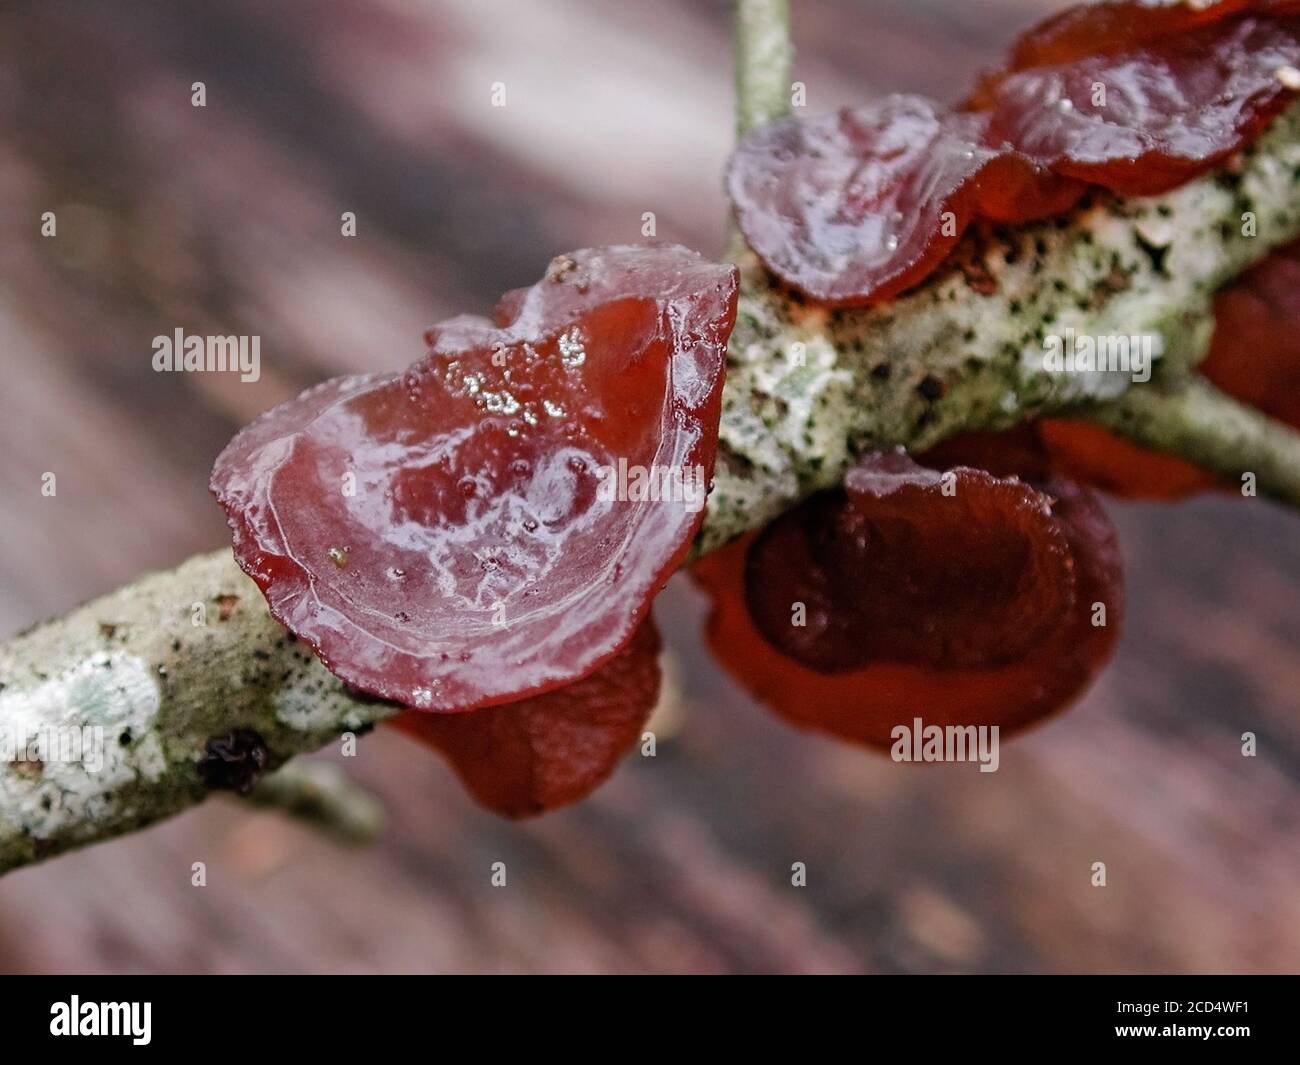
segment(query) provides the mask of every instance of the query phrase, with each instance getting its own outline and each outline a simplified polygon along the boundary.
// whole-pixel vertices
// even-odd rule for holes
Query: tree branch
[[[258,588],[238,569],[228,548],[193,558],[174,571],[155,574],[0,645],[0,724],[11,743],[0,769],[0,872],[145,826],[201,800],[215,790],[247,789],[293,755],[317,749],[346,732],[366,729],[395,711],[391,706],[354,696],[300,643],[270,617]]]

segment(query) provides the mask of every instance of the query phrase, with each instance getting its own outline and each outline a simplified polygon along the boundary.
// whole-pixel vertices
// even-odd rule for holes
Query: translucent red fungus
[[[1135,499],[1178,500],[1213,488],[1219,483],[1213,474],[1183,459],[1151,450],[1126,440],[1099,426],[1071,419],[1045,419],[1039,423],[1039,430],[1054,467],[1074,479],[1116,496]]]
[[[929,274],[946,256],[974,217],[981,215],[1014,222],[1058,213],[1077,201],[1083,186],[1055,178],[1022,154],[985,147],[986,116],[951,112],[922,97],[895,95],[878,102],[810,120],[786,119],[770,124],[742,140],[728,165],[728,190],[746,241],[776,275],[819,301],[846,304],[883,299],[905,289]]]
[[[1194,2],[1152,3],[1141,0],[1103,0],[1070,8],[1049,17],[1022,34],[1013,45],[1003,68],[983,76],[981,89],[972,100],[976,106],[987,106],[987,91],[1006,72],[1068,63],[1077,59],[1118,52],[1160,42],[1173,36],[1238,15],[1247,14],[1278,16],[1300,14],[1300,0],[1198,0]]]
[[[986,76],[963,110],[953,111],[917,97],[899,96],[815,119],[784,119],[754,132],[739,145],[728,167],[728,191],[747,242],[776,276],[817,301],[856,306],[888,298],[918,282],[938,267],[971,221],[1021,222],[1067,211],[1091,183],[1128,195],[1165,191],[1222,162],[1254,139],[1296,93],[1300,52],[1300,3],[1230,0],[1218,5],[1157,9],[1140,2],[1088,5],[1055,17],[1021,38],[1004,69]]]
[[[962,466],[945,473],[919,466],[902,452],[867,457],[847,474],[844,495],[824,495],[776,520],[757,538],[747,557],[747,600],[756,625],[773,645],[805,665],[826,672],[840,672],[883,661],[954,667],[1001,665],[1022,657],[1060,623],[1073,604],[1072,562],[1066,538],[1047,497],[1021,481]],[[795,603],[802,614],[797,623],[791,618]]]
[[[704,489],[716,455],[725,349],[736,311],[736,271],[676,246],[624,246],[580,251],[555,259],[542,282],[503,297],[493,320],[462,315],[428,331],[429,354],[402,373],[335,379],[271,411],[240,433],[217,460],[210,483],[233,528],[236,560],[264,591],[274,617],[310,644],[333,672],[362,691],[421,709],[467,710],[545,693],[590,674],[628,643],[666,577],[682,561],[703,514],[689,499],[642,502],[605,489],[619,465],[677,471]]]
[[[394,725],[445,755],[472,795],[484,806],[509,817],[525,817],[574,802],[587,796],[612,773],[619,760],[637,743],[657,699],[660,677],[658,662],[659,638],[652,618],[644,620],[628,644],[595,672],[565,687],[521,701],[454,714],[432,714],[407,711],[394,718]]]
[[[1017,437],[1001,465],[1012,466],[1032,457],[1035,486],[956,469],[956,496],[929,492],[930,479],[912,469],[881,471],[878,458],[855,477],[852,490],[818,498],[788,519],[786,538],[808,534],[809,522],[827,522],[827,511],[855,512],[878,529],[869,534],[858,528],[837,565],[820,558],[831,583],[853,588],[857,598],[874,594],[867,574],[878,575],[887,556],[901,572],[891,577],[878,602],[864,609],[852,606],[823,626],[839,651],[775,639],[774,588],[801,593],[815,577],[792,578],[788,571],[806,561],[798,553],[764,550],[763,537],[750,536],[697,562],[692,572],[713,598],[707,637],[715,656],[756,698],[793,723],[880,748],[890,746],[892,729],[921,717],[927,725],[998,725],[1006,732],[1025,727],[1065,706],[1085,688],[1111,654],[1123,610],[1121,565],[1114,532],[1094,496],[1073,483],[1041,474],[1037,456]],[[977,499],[963,506],[980,510],[978,520],[993,538],[1042,537],[1046,547],[1026,545],[1019,558],[1004,547],[969,559],[968,572],[991,589],[986,616],[958,584],[964,577],[943,535],[964,489]],[[844,651],[856,641],[875,650],[871,660],[855,666]],[[1012,634],[1014,602],[1034,639]],[[867,558],[875,535],[883,546],[880,560],[854,572]],[[900,543],[910,526],[913,550],[895,553],[889,543]],[[892,512],[875,509],[877,496],[896,498]],[[997,647],[999,637],[1016,642],[1014,656]],[[986,579],[998,568],[1007,575],[1004,587]],[[807,627],[813,628],[815,601],[805,603]],[[794,603],[785,602],[784,622],[791,628]],[[870,485],[866,509],[860,511],[865,479]],[[1055,584],[1050,590],[1032,587],[1039,580]],[[981,440],[985,454],[996,446]]]
[[[1255,138],[1296,93],[1278,74],[1300,62],[1300,20],[1240,16],[1219,19],[1108,51],[1078,55],[1068,61],[1010,70],[987,84],[981,93],[990,108],[989,137],[1012,145],[1060,175],[1078,178],[1126,195],[1148,195],[1166,191],[1215,166]]]

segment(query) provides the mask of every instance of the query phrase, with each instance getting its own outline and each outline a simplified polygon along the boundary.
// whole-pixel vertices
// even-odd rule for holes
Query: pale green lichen
[[[161,699],[157,679],[142,658],[121,652],[95,652],[27,690],[0,691],[0,728],[4,735],[0,783],[0,851],[23,831],[37,839],[53,838],[68,826],[94,824],[108,813],[119,790],[140,781],[149,786],[160,780],[165,763],[155,728]]]

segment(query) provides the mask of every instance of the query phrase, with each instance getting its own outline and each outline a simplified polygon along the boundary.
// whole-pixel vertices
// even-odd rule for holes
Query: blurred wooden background
[[[719,677],[696,645],[702,605],[691,588],[675,584],[659,609],[683,673],[684,731],[656,760],[633,757],[590,802],[527,824],[507,824],[473,808],[439,760],[394,734],[370,736],[347,768],[384,798],[393,823],[377,847],[346,851],[279,817],[219,800],[151,831],[0,880],[0,971],[1295,971],[1300,965],[1300,518],[1259,502],[1210,499],[1175,507],[1115,506],[1130,565],[1130,620],[1118,659],[1077,709],[1003,750],[1001,771],[904,766],[780,726]],[[0,627],[4,634],[225,540],[224,525],[204,486],[212,459],[239,424],[306,385],[336,372],[403,366],[421,353],[420,330],[449,313],[486,310],[500,291],[535,280],[551,255],[582,245],[640,239],[642,212],[655,211],[659,236],[716,252],[724,214],[719,175],[731,131],[728,8],[721,0],[612,3],[605,0],[114,0],[9,0],[0,11]],[[795,0],[798,64],[812,112],[892,89],[954,97],[1049,0]],[[177,329],[262,336],[263,378],[256,384],[150,370],[151,338]],[[40,213],[57,212],[58,239],[39,237]],[[208,887],[189,886],[192,861],[208,862]],[[505,860],[509,886],[491,888],[488,867]],[[1090,864],[1106,861],[1109,887],[1090,886]],[[791,862],[807,862],[808,887],[790,886]],[[1258,733],[1259,757],[1239,753],[1244,730]],[[340,237],[341,212],[356,212],[358,236]],[[190,106],[192,82],[206,83],[207,108]],[[43,472],[58,474],[58,496],[41,497]],[[492,83],[505,83],[507,107],[490,106]]]

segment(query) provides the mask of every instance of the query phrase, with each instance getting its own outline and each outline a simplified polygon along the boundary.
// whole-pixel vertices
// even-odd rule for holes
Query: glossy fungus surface
[[[239,434],[216,461],[211,487],[229,516],[238,562],[261,587],[276,618],[309,643],[334,673],[363,691],[421,709],[463,710],[507,702],[560,687],[589,674],[628,643],[663,582],[683,557],[702,518],[703,493],[715,458],[726,342],[736,311],[736,271],[674,246],[624,246],[576,252],[553,261],[543,281],[504,297],[491,320],[463,315],[428,331],[429,354],[402,373],[335,379],[271,411]],[[642,499],[618,490],[617,470],[669,471],[668,484],[691,489]]]

